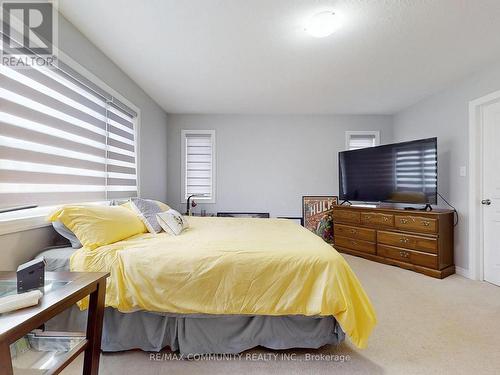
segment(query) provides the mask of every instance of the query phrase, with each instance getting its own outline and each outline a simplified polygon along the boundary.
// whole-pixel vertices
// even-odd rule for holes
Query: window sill
[[[199,199],[194,198],[194,200],[196,203],[197,204],[214,204],[216,203],[215,199],[207,199],[203,200],[198,198]],[[187,201],[188,200],[181,200],[180,204],[186,205]],[[192,200],[190,201],[193,201],[193,197]]]
[[[48,206],[4,213],[0,214],[0,236],[12,233],[20,232],[44,227],[51,226],[51,223],[47,221],[47,216],[56,209],[63,205],[57,205],[53,206]],[[110,203],[108,202],[90,202],[88,203],[79,203],[82,204],[90,204],[105,205]]]
[[[41,207],[19,211],[9,212],[0,214],[0,235],[2,235],[40,228],[51,225],[46,219],[48,214],[56,208],[52,206],[53,207]]]

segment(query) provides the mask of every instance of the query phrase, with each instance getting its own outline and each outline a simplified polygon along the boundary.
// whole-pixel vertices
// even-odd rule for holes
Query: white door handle
[[[486,205],[491,205],[491,200],[489,199],[483,199],[481,202],[481,204]]]

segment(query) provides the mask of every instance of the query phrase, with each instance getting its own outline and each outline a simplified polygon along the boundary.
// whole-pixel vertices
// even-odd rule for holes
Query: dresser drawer
[[[437,269],[437,256],[429,254],[418,252],[381,244],[377,244],[377,254],[380,256],[416,265],[425,267],[430,268]]]
[[[392,227],[394,226],[394,215],[390,214],[371,212],[363,212],[360,219],[362,224],[368,225],[372,225]]]
[[[419,232],[432,233],[437,233],[438,229],[438,221],[435,219],[423,217],[414,216],[410,215],[395,215],[395,227],[399,229]]]
[[[376,244],[372,242],[349,238],[335,235],[335,245],[339,245],[337,246],[342,247],[366,253],[375,254],[376,250]]]
[[[378,243],[384,244],[420,251],[437,254],[438,248],[438,243],[437,239],[433,238],[428,238],[424,237],[392,232],[384,231],[378,231]]]
[[[357,239],[374,242],[376,241],[376,231],[373,229],[362,228],[344,225],[338,224],[334,224],[334,231],[335,235],[352,238]]]
[[[360,222],[360,214],[361,213],[352,211],[346,210],[333,209],[333,216],[335,221],[352,223],[356,223],[359,224]]]

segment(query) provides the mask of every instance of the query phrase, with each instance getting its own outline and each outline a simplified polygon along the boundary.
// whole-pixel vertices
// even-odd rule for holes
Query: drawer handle
[[[383,218],[385,222],[388,222],[389,219],[387,219],[389,218],[384,216]]]
[[[409,257],[409,253],[405,251],[400,251],[400,256],[404,258],[408,258]]]
[[[422,225],[428,227],[430,225],[430,221],[426,220],[423,220],[422,223]]]
[[[400,238],[400,242],[403,243],[408,243],[409,241],[409,239],[404,237],[402,238]]]
[[[407,224],[408,222],[408,220],[403,218],[401,218],[400,221],[401,224]]]
[[[359,244],[355,241],[352,241],[351,239],[351,243],[352,245],[356,245]]]
[[[357,234],[357,230],[353,229],[351,229],[351,233],[353,234]]]

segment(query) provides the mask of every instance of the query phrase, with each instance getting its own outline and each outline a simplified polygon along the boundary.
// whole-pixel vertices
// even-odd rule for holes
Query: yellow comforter
[[[77,250],[71,258],[71,271],[110,271],[107,288],[106,304],[123,312],[141,310],[188,314],[192,313],[215,314],[334,316],[357,347],[365,347],[369,336],[376,322],[375,312],[358,280],[342,256],[324,241],[304,228],[288,220],[278,219],[268,219],[201,218],[189,217],[190,228],[178,236],[142,234],[126,240],[92,250],[84,248]]]

